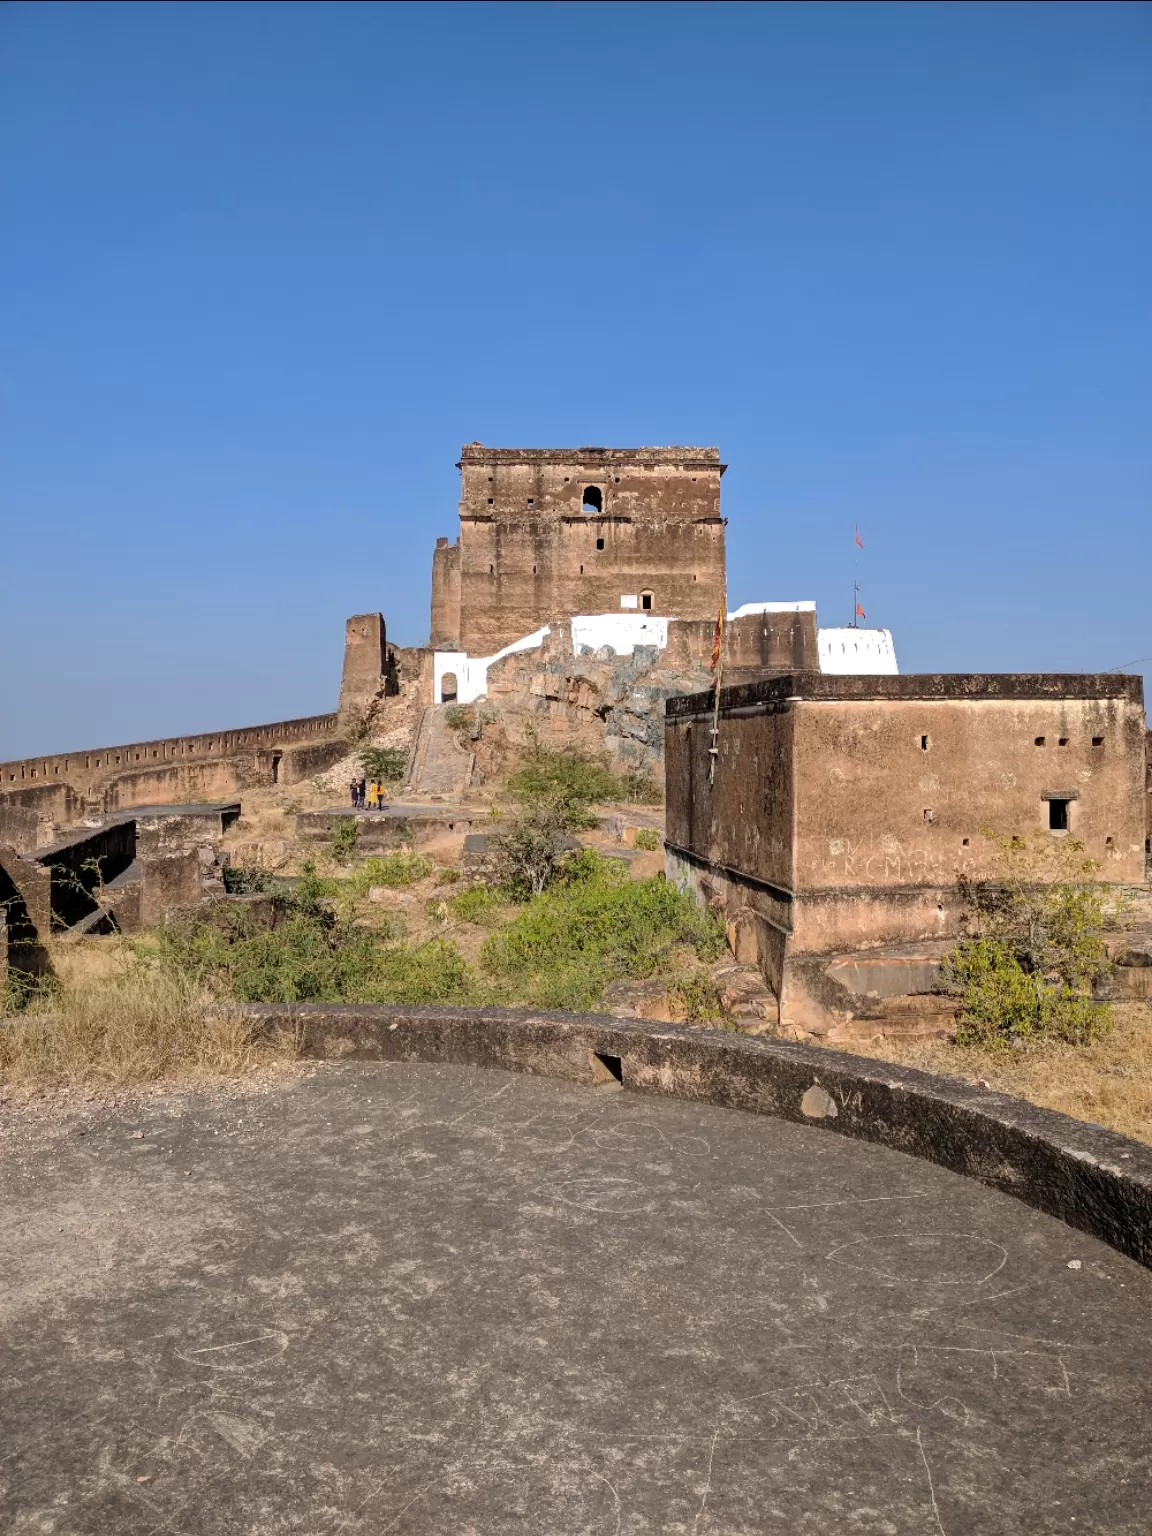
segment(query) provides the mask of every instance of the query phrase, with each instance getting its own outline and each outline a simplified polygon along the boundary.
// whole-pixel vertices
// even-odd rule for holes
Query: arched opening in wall
[[[280,783],[280,769],[282,757],[282,753],[275,751],[272,755],[271,771],[272,769],[272,782],[274,785]]]
[[[601,490],[594,486],[587,486],[583,493],[583,504],[582,509],[585,514],[597,515],[603,512],[603,498]]]
[[[446,672],[441,676],[440,697],[440,702],[445,703],[455,702],[458,695],[458,686],[456,673]]]
[[[640,595],[640,605],[643,610],[651,611],[653,607],[653,593],[650,591],[643,591]]]

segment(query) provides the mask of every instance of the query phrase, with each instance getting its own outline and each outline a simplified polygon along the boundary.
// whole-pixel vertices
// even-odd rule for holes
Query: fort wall
[[[253,784],[297,783],[337,761],[345,749],[334,713],[237,729],[104,747],[0,763],[0,802],[26,807],[61,825],[77,820],[88,808],[109,811],[134,805],[165,804],[226,798]]]

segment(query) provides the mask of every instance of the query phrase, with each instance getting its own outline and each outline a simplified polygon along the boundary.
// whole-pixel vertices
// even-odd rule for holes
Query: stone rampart
[[[0,800],[31,808],[60,825],[74,821],[90,808],[108,811],[139,804],[161,804],[224,798],[252,785],[297,782],[335,763],[345,751],[336,714],[326,714],[242,728],[50,755],[0,763]]]

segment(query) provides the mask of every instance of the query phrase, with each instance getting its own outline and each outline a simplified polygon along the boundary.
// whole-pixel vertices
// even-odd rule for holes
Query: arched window
[[[583,495],[583,504],[582,509],[584,513],[595,515],[603,512],[603,496],[601,490],[593,485],[585,488]]]
[[[441,703],[447,703],[454,702],[458,695],[457,675],[453,672],[444,672],[441,678]]]

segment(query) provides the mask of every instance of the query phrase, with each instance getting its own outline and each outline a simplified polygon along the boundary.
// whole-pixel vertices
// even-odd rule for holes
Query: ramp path
[[[1151,1490],[1147,1428],[1152,1364],[1152,1274],[1091,1238],[974,1182],[882,1147],[721,1108],[464,1067],[398,1062],[326,1066],[246,1096],[195,1095],[85,1112],[23,1141],[10,1137],[0,1168],[0,1528],[16,1531],[353,1536],[445,1533],[732,1536],[761,1532],[903,1536],[1070,1532],[1147,1533]]]
[[[445,717],[452,705],[434,704],[424,708],[404,785],[405,792],[421,795],[451,798],[462,793],[470,783],[475,756],[461,744],[459,733],[450,728]]]

